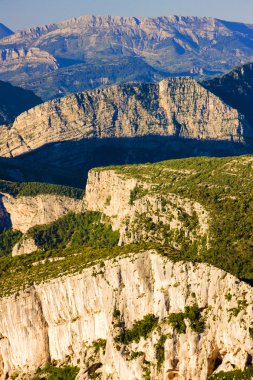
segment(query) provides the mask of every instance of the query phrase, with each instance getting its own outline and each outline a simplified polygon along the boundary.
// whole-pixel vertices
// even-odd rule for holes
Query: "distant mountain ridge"
[[[232,107],[238,109],[240,113],[244,114],[250,124],[253,126],[253,63],[249,63],[235,68],[234,68],[229,72],[219,77],[206,81],[202,82],[203,86],[215,94]]]
[[[9,83],[4,82],[0,80],[0,125],[4,124],[8,124],[12,123],[17,116],[30,108],[34,107],[43,101],[32,92],[18,87],[13,86]]]
[[[143,76],[143,64],[147,65],[151,74],[150,80],[154,82],[163,78],[169,76],[189,75],[199,77],[219,74],[228,70],[233,66],[248,62],[253,57],[253,26],[240,23],[236,23],[204,17],[182,17],[176,16],[153,18],[145,18],[101,16],[83,16],[55,24],[21,31],[0,40],[0,78],[33,90],[45,99],[65,95],[74,90],[68,82],[68,68],[71,68],[71,75],[72,81],[75,85],[74,91],[77,92],[97,87],[103,83],[110,84],[130,80],[147,81]],[[113,77],[110,72],[110,62],[116,62],[119,68],[121,59],[131,59],[135,59],[136,78],[130,78],[127,71],[118,73]],[[95,77],[89,72],[86,76],[87,67],[97,66]]]

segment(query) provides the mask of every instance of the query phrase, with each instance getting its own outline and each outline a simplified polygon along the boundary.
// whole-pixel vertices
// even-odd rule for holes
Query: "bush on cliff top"
[[[150,183],[150,194],[154,193],[163,199],[166,206],[166,198],[171,194],[176,194],[182,199],[187,199],[201,204],[209,213],[209,236],[207,245],[207,237],[196,235],[196,241],[187,240],[185,233],[180,238],[181,251],[177,259],[209,263],[230,273],[241,279],[253,280],[253,262],[252,257],[253,237],[252,233],[253,228],[253,156],[246,156],[222,158],[199,157],[184,159],[173,160],[152,164],[111,167],[117,173],[126,178],[135,178],[141,183]],[[106,168],[101,168],[100,170],[106,170]],[[174,241],[171,241],[173,247]]]
[[[0,192],[9,194],[13,196],[34,196],[47,194],[54,195],[65,196],[71,198],[81,199],[84,193],[83,189],[77,188],[61,185],[51,184],[32,182],[26,182],[22,183],[6,181],[4,180],[0,180]]]
[[[30,229],[28,233],[35,241],[36,245],[41,249],[45,251],[56,249],[65,248],[70,244],[72,247],[87,246],[99,248],[100,247],[112,247],[117,245],[119,240],[119,231],[113,231],[110,224],[101,222],[102,215],[98,212],[89,212],[77,214],[71,212],[52,223],[48,225],[36,226]]]

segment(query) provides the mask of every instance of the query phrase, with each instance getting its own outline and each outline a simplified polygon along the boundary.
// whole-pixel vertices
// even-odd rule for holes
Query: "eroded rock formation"
[[[182,138],[201,140],[214,140],[243,143],[251,131],[246,123],[236,110],[231,108],[225,104],[217,97],[206,90],[194,80],[189,78],[172,78],[163,81],[158,84],[142,84],[120,85],[72,95],[40,105],[20,115],[15,121],[11,128],[0,127],[1,140],[0,147],[0,155],[7,157],[18,156],[47,144],[73,140],[148,136],[148,135],[171,136]]]
[[[102,379],[125,380],[141,379],[148,362],[151,379],[169,379],[173,373],[178,379],[191,380],[204,380],[215,371],[230,370],[236,367],[244,369],[253,353],[249,328],[252,322],[252,309],[253,297],[252,288],[228,274],[209,265],[178,262],[174,263],[152,251],[107,262],[102,271],[100,265],[85,270],[80,274],[56,279],[50,282],[31,287],[25,291],[0,300],[0,329],[1,379],[14,373],[26,373],[28,379],[34,371],[50,359],[58,364],[71,363],[81,367],[80,378],[87,378],[87,368],[100,368]],[[152,314],[159,318],[158,325],[146,339],[141,338],[140,343],[116,344],[114,339],[121,330],[116,328],[114,312],[115,308],[119,311],[120,325],[130,329],[135,320],[142,320],[145,315]],[[168,322],[168,316],[172,313],[184,312],[184,307],[197,304],[205,323],[204,331],[200,333],[194,332],[186,319],[186,333],[179,334]],[[159,372],[157,368],[156,345],[159,339],[166,334],[164,348],[166,353]],[[105,349],[94,355],[94,341],[105,340]],[[142,353],[130,360],[132,352]]]

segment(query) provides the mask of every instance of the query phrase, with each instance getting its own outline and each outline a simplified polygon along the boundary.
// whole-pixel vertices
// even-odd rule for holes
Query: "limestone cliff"
[[[17,156],[40,147],[46,144],[74,140],[147,136],[148,135],[173,136],[189,139],[231,141],[241,143],[251,134],[249,128],[237,111],[224,104],[220,99],[206,90],[195,81],[189,78],[173,78],[162,81],[158,84],[138,84],[114,86],[72,95],[45,103],[30,110],[20,115],[11,127],[0,127],[1,140],[0,145],[0,155],[7,157]]]
[[[36,225],[48,224],[52,222],[71,211],[76,211],[79,209],[80,201],[75,199],[56,195],[39,195],[34,197],[26,196],[14,197],[8,194],[1,197],[0,208],[0,222],[4,225],[10,225],[13,229],[18,230],[24,233],[28,231],[32,227]]]
[[[202,205],[189,199],[181,197],[175,194],[168,194],[167,196],[152,191],[152,185],[148,181],[138,180],[134,178],[128,178],[113,170],[99,170],[93,169],[89,174],[83,208],[92,211],[98,211],[109,217],[113,228],[120,231],[120,244],[132,243],[136,243],[142,240],[147,241],[164,241],[163,230],[163,226],[168,226],[170,231],[185,231],[185,235],[191,235],[180,217],[183,212],[190,219],[197,218],[198,222],[195,232],[200,236],[208,235],[209,221],[209,217],[208,213]],[[150,228],[150,221],[160,227],[156,230]],[[135,199],[131,199],[135,191],[136,195]]]
[[[101,379],[140,380],[148,373],[150,379],[163,379],[204,380],[215,371],[230,370],[236,367],[243,369],[250,363],[253,354],[252,339],[249,332],[252,322],[253,291],[251,287],[222,271],[208,265],[178,262],[174,263],[151,250],[139,254],[106,262],[102,270],[100,265],[85,270],[79,274],[56,279],[52,281],[31,287],[22,292],[0,300],[0,366],[1,380],[16,373],[27,373],[25,378],[29,379],[34,370],[50,360],[58,364],[70,363],[78,365],[81,369],[78,379],[88,378],[91,372],[101,373]],[[114,339],[123,328],[131,328],[135,320],[141,320],[149,313],[158,318],[158,323],[146,338],[141,338],[138,343],[116,344]],[[190,327],[189,320],[185,319],[186,331],[180,334],[168,322],[168,316],[172,313],[184,312],[184,307],[197,304],[205,323],[203,332],[196,332]],[[164,349],[164,358],[158,371],[156,345],[161,337],[165,338]],[[95,342],[101,342],[102,338],[103,349],[95,350]],[[118,309],[117,317],[113,310]],[[119,328],[116,319],[120,319]]]

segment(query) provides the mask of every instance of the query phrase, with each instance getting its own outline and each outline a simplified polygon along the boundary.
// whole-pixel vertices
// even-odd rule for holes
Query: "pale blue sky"
[[[180,15],[211,16],[227,20],[247,22],[253,24],[253,0],[0,0],[0,21],[14,30],[49,23],[56,22],[76,16],[87,14],[134,16],[138,17],[143,16],[148,16],[152,17],[166,15]]]

